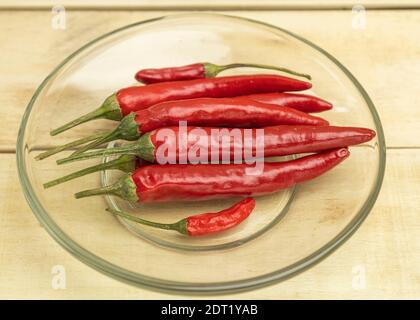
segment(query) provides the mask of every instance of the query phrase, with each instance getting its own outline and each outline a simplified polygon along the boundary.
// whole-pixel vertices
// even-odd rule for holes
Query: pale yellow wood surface
[[[372,213],[355,235],[334,254],[308,271],[283,283],[244,293],[225,296],[231,298],[420,298],[420,223],[418,217],[420,172],[419,125],[420,115],[418,107],[420,99],[416,94],[420,76],[420,52],[418,48],[418,26],[420,22],[420,11],[368,11],[366,30],[351,29],[351,10],[345,11],[279,12],[226,12],[252,18],[285,27],[313,41],[334,55],[350,69],[366,88],[377,107],[384,125],[388,145],[398,149],[388,151],[387,171],[382,191]],[[71,256],[54,241],[38,223],[24,199],[18,182],[15,163],[14,146],[19,122],[26,105],[38,84],[63,58],[86,42],[105,32],[132,22],[166,14],[162,12],[135,12],[115,11],[84,12],[68,11],[66,31],[51,30],[51,13],[39,11],[0,11],[0,46],[3,57],[0,61],[0,116],[3,121],[0,130],[0,150],[5,153],[0,155],[0,298],[166,298],[179,297],[131,287],[109,278],[91,269]],[[51,286],[51,267],[62,264],[67,270],[67,289],[54,291]],[[354,289],[351,284],[359,267],[366,269],[366,289]]]

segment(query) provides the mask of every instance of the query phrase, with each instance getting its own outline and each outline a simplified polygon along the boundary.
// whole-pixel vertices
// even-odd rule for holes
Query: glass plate
[[[156,289],[183,292],[220,292],[249,289],[285,279],[312,266],[340,246],[358,227],[370,212],[380,190],[385,166],[385,144],[381,123],[371,100],[354,76],[332,56],[311,42],[286,30],[256,21],[216,14],[195,13],[163,17],[128,25],[100,37],[82,47],[63,61],[44,81],[36,91],[24,114],[17,142],[17,160],[20,178],[24,193],[34,213],[51,236],[76,257],[88,265],[112,277],[131,284]],[[350,149],[351,157],[323,176],[299,186],[292,199],[293,192],[288,194],[286,203],[282,199],[286,191],[257,199],[257,208],[244,225],[219,237],[188,240],[180,237],[174,242],[175,234],[147,230],[147,235],[158,241],[146,241],[128,232],[115,217],[105,212],[107,204],[103,196],[76,200],[71,194],[83,189],[101,186],[100,174],[92,175],[44,191],[41,183],[99,161],[79,162],[64,166],[56,166],[54,157],[41,161],[35,161],[34,156],[49,147],[69,141],[97,130],[111,129],[116,122],[101,120],[85,124],[54,138],[49,136],[49,130],[62,124],[100,105],[105,97],[116,90],[134,83],[133,76],[136,70],[146,67],[176,66],[200,61],[207,61],[221,64],[235,62],[268,63],[287,67],[313,75],[313,88],[305,93],[317,95],[334,103],[334,109],[322,115],[334,125],[359,126],[371,128],[377,132],[377,137],[368,143]],[[171,205],[149,206],[144,215],[157,221],[173,221],[178,217],[224,206],[223,201],[189,204],[172,204],[174,215],[168,214]],[[223,75],[262,72],[254,69],[226,71]],[[287,215],[278,215],[288,207]],[[185,246],[193,250],[178,250]]]

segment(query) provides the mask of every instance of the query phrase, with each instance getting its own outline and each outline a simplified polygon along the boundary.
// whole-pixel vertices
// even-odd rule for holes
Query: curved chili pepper
[[[78,150],[73,155],[80,154],[92,148],[117,139],[132,140],[138,139],[142,134],[162,127],[178,125],[180,121],[186,121],[189,125],[208,126],[221,127],[219,126],[248,128],[251,127],[262,127],[285,124],[314,125],[328,125],[328,121],[291,108],[262,103],[242,97],[224,98],[217,99],[209,98],[205,98],[177,101],[171,101],[158,104],[146,109],[138,111],[130,114],[123,119],[118,127],[109,133]]]
[[[138,71],[135,76],[135,79],[140,82],[147,84],[176,81],[209,78],[216,77],[220,72],[231,69],[244,67],[247,68],[253,68],[275,70],[307,78],[309,80],[311,80],[311,76],[307,74],[299,73],[286,68],[260,64],[247,63],[236,63],[224,65],[218,65],[210,63],[196,63],[188,65],[176,67],[158,68],[149,68]]]
[[[101,118],[119,121],[125,116],[133,112],[144,109],[156,104],[167,101],[190,99],[205,97],[219,98],[226,97],[232,97],[257,93],[262,93],[306,90],[312,87],[310,83],[286,77],[275,75],[249,75],[245,76],[235,76],[205,79],[172,82],[158,83],[145,86],[135,86],[122,89],[107,98],[101,107],[56,129],[52,130],[50,134],[55,135],[88,121]]]
[[[214,160],[222,160],[222,154],[229,154],[231,160],[235,159],[235,153],[240,152],[241,159],[245,160],[245,148],[252,148],[248,154],[255,156],[257,145],[256,141],[257,129],[241,129],[185,127],[186,139],[185,148],[180,149],[179,143],[182,133],[179,127],[169,127],[155,130],[142,136],[137,142],[123,146],[85,153],[58,160],[57,164],[61,164],[103,156],[122,154],[131,154],[150,162],[158,162],[157,150],[166,146],[175,146],[175,159],[178,164],[180,159],[187,159],[191,149],[205,151],[208,156],[208,161]],[[365,128],[326,126],[275,126],[263,128],[264,138],[262,145],[265,157],[270,157],[304,153],[309,153],[355,145],[368,141],[374,138],[376,134],[373,130]],[[225,134],[229,136],[229,143],[222,143],[221,136],[217,136],[212,132],[219,129]],[[163,135],[164,132],[171,132],[171,135]],[[218,159],[212,153],[217,152]],[[240,140],[234,138],[236,133]],[[220,148],[215,148],[216,142]],[[245,130],[249,130],[248,135]]]
[[[237,127],[263,127],[273,125],[304,125],[325,126],[329,124],[326,120],[291,108],[278,106],[264,103],[241,97],[235,98],[224,98],[218,99],[206,98],[178,101],[179,102],[172,101],[159,104],[147,109],[136,112],[135,120],[139,127],[139,132],[148,132],[163,126],[174,125],[178,125],[180,121],[186,121],[192,125],[202,125],[220,127],[220,126]]]
[[[320,98],[314,96],[302,94],[284,93],[268,93],[264,94],[257,94],[245,96],[244,97],[260,102],[265,103],[272,104],[280,106],[285,106],[291,108],[296,109],[303,112],[312,113],[327,111],[332,109],[332,104]]]
[[[108,209],[106,210],[131,221],[156,228],[167,230],[173,230],[185,235],[192,236],[200,236],[220,232],[235,227],[247,218],[251,213],[255,207],[256,204],[254,198],[247,198],[236,203],[230,207],[219,212],[213,213],[206,213],[190,216],[177,222],[169,224],[163,223],[159,223],[145,220],[118,210]]]
[[[126,200],[143,203],[152,202],[183,201],[192,201],[242,196],[257,196],[272,193],[291,186],[317,177],[333,168],[350,155],[347,148],[335,149],[285,162],[265,162],[261,173],[253,175],[247,174],[247,169],[255,169],[255,165],[245,164],[201,164],[193,165],[187,164],[151,165],[139,168],[131,174],[126,174],[114,184],[106,187],[82,191],[75,194],[76,199],[96,195],[102,195],[106,194],[118,196]]]

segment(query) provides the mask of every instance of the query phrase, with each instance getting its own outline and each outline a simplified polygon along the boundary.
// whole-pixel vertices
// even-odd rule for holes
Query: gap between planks
[[[268,7],[256,7],[250,6],[245,8],[232,6],[233,7],[181,7],[183,6],[175,7],[122,7],[97,7],[93,6],[83,7],[77,7],[67,6],[64,8],[68,11],[129,11],[134,10],[146,12],[158,11],[165,12],[179,12],[177,11],[188,12],[192,11],[195,12],[204,12],[208,11],[213,12],[236,11],[241,12],[253,11],[257,12],[272,11],[345,11],[352,10],[352,7],[322,7],[318,8],[304,7],[280,7],[276,6]],[[51,11],[52,6],[40,7],[9,7],[0,5],[0,12],[9,11]],[[416,6],[398,7],[365,7],[371,11],[405,11],[420,10],[420,5]]]

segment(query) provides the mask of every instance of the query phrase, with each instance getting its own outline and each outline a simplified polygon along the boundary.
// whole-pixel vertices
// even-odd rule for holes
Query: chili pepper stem
[[[40,154],[35,157],[36,160],[41,160],[60,152],[83,144],[97,139],[103,136],[103,133],[99,133],[101,134],[96,134],[76,140],[71,142],[54,148],[44,152]]]
[[[129,201],[136,202],[139,200],[136,190],[136,186],[134,182],[131,177],[131,174],[126,174],[117,181],[117,182],[112,185],[104,187],[87,190],[76,193],[75,196],[76,199],[97,195],[114,195],[122,198]]]
[[[155,228],[157,228],[167,230],[171,230],[179,232],[179,233],[187,235],[187,220],[183,219],[175,223],[166,224],[164,223],[160,223],[154,222],[137,217],[119,210],[118,210],[107,208],[106,210],[109,212],[119,216],[128,220]]]
[[[128,145],[128,146],[117,147],[113,148],[100,150],[87,153],[83,153],[78,155],[60,159],[56,161],[58,165],[59,165],[76,161],[86,160],[89,159],[102,156],[106,156],[122,154],[130,154],[135,155],[136,153],[132,145]]]
[[[132,155],[123,155],[117,159],[104,163],[92,166],[67,175],[48,182],[43,185],[45,189],[82,176],[92,173],[104,170],[120,170],[127,173],[134,171],[136,162],[136,157]]]
[[[104,102],[101,107],[66,124],[62,126],[51,131],[50,135],[54,136],[76,126],[91,120],[103,118],[106,119],[118,121],[122,119],[123,115],[122,115],[120,107],[116,99],[116,95],[113,94],[107,98]]]
[[[57,164],[61,165],[66,163],[88,159],[102,156],[106,156],[122,154],[126,154],[135,155],[141,158],[150,162],[154,162],[154,147],[150,139],[150,135],[145,133],[137,142],[120,147],[111,148],[95,151],[84,153],[57,160]]]
[[[135,114],[131,113],[122,119],[118,127],[89,144],[74,152],[71,157],[82,153],[104,143],[120,139],[128,140],[130,141],[138,139],[140,135],[138,129],[138,125],[135,121]]]
[[[94,141],[77,150],[71,154],[68,158],[70,158],[77,155],[82,154],[86,151],[101,145],[102,144],[115,140],[118,140],[119,138],[118,132],[115,130],[112,131],[103,135]]]
[[[218,76],[217,75],[221,72],[229,69],[245,67],[251,68],[266,69],[279,71],[291,74],[293,75],[308,78],[306,79],[311,80],[311,76],[308,74],[300,73],[287,68],[273,66],[269,65],[249,63],[235,63],[224,65],[217,65],[210,63],[204,63],[205,72],[205,76],[209,78]]]

